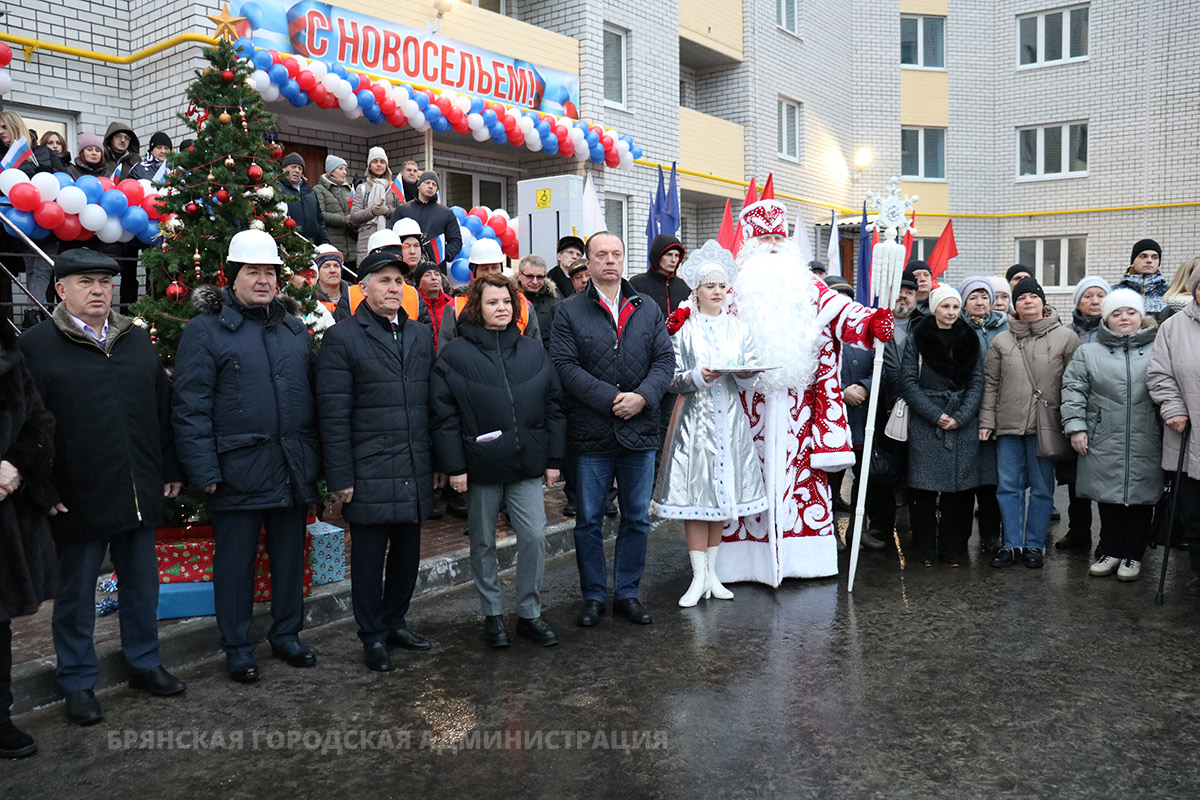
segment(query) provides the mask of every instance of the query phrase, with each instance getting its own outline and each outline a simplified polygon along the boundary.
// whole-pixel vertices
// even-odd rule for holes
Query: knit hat
[[[1148,238],[1140,240],[1133,246],[1130,259],[1131,265],[1140,253],[1147,251],[1155,251],[1161,260],[1162,252],[1160,245],[1155,241]]]
[[[848,297],[853,298],[854,294],[853,286],[843,277],[839,275],[828,275],[822,279],[828,287]]]
[[[1011,284],[1015,276],[1023,272],[1029,275],[1033,275],[1033,270],[1025,265],[1019,264],[1014,264],[1005,272],[1005,279]]]
[[[420,175],[417,181],[418,185],[430,179],[440,186],[437,174],[432,171],[423,171]]]
[[[987,279],[990,283],[992,288],[993,304],[995,301],[995,297],[1000,294],[1011,295],[1011,288],[1009,282],[1005,279],[998,276],[987,276]]]
[[[103,143],[101,138],[95,133],[87,132],[80,135],[78,142],[78,152],[81,153],[85,149],[89,147],[97,147],[103,149]]]
[[[988,296],[989,304],[995,303],[995,292],[990,278],[983,276],[972,276],[965,279],[959,288],[960,299],[965,300],[975,291],[980,289],[985,290]]]
[[[173,144],[171,138],[164,132],[160,131],[154,133],[149,140],[149,148],[152,149],[159,146],[165,146],[169,148],[173,148]]]
[[[419,284],[423,275],[428,272],[432,271],[441,274],[440,266],[430,261],[422,261],[417,266],[413,274],[413,283]]]
[[[1088,276],[1081,279],[1075,290],[1073,300],[1073,307],[1077,309],[1084,293],[1091,288],[1102,288],[1106,294],[1110,291],[1108,282],[1098,277],[1092,276]]]
[[[293,152],[286,155],[282,160],[281,167],[285,168],[292,165],[305,166],[305,162],[302,156],[295,152]]]
[[[932,270],[926,262],[915,259],[910,261],[909,261],[904,270],[905,273],[915,276],[915,273],[919,271],[929,272],[932,278]]]
[[[1132,308],[1144,317],[1145,313],[1144,301],[1140,293],[1128,288],[1119,288],[1106,295],[1101,305],[1101,319],[1106,320],[1115,311],[1121,308]]]
[[[962,298],[958,291],[954,288],[947,285],[940,285],[929,293],[929,308],[931,312],[935,312],[939,305],[945,301],[950,299],[954,299],[958,301],[961,309]]]
[[[1046,300],[1045,294],[1041,285],[1032,277],[1027,276],[1019,281],[1012,290],[1012,300],[1014,304],[1024,294],[1032,292],[1038,295],[1044,304]]]
[[[325,165],[325,173],[331,173],[336,169],[343,166],[347,166],[347,162],[343,159],[337,156],[331,154],[326,156]]]
[[[378,158],[382,158],[384,163],[386,164],[388,159],[386,150],[381,147],[373,147],[367,151],[367,167],[371,166],[371,162]]]

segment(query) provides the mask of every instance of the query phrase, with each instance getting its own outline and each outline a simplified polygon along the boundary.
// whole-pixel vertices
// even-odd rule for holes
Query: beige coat
[[[1062,376],[1080,342],[1076,334],[1061,324],[1056,313],[1052,311],[1050,316],[1029,323],[1010,319],[1010,329],[998,335],[988,349],[985,360],[985,393],[979,417],[980,430],[992,430],[995,435],[1032,435],[1037,431],[1033,391],[1023,360],[1020,345],[1024,346],[1031,370],[1044,398],[1054,408],[1060,404]]]
[[[1183,310],[1173,315],[1162,324],[1154,345],[1147,372],[1147,383],[1151,398],[1159,405],[1159,414],[1164,421],[1177,416],[1195,416],[1200,414],[1200,307],[1195,303],[1188,303]],[[1170,471],[1178,470],[1181,436],[1167,427],[1163,432],[1162,469]],[[1189,439],[1185,469],[1189,477],[1200,480],[1200,436],[1194,427]]]

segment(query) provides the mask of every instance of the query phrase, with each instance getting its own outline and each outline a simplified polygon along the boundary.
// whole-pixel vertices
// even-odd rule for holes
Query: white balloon
[[[540,138],[536,136],[531,136],[526,139],[526,147],[532,152],[540,152],[543,148],[542,142]]]
[[[627,141],[622,139],[616,142],[616,148],[622,155],[630,151],[630,147]]]
[[[454,102],[455,107],[456,107],[465,114],[469,112],[471,104],[471,99],[463,95],[459,95]]]
[[[485,219],[489,221],[493,213],[492,209],[481,205],[477,207],[484,212]]]
[[[357,119],[362,117],[364,113],[362,108],[356,106],[355,108],[349,110],[344,112],[348,119]]]
[[[119,242],[126,242],[131,240],[136,236],[133,232],[128,230],[122,229],[122,232],[118,239]]]
[[[11,90],[13,85],[13,80],[7,69],[0,69],[0,95],[5,94]]]
[[[347,95],[349,96],[339,98],[338,102],[343,111],[349,112],[351,109],[358,108],[358,103],[357,98],[353,95]]]
[[[60,186],[56,177],[51,173],[42,172],[34,175],[31,181],[34,186],[39,190],[41,201],[50,201],[55,200],[60,190]]]
[[[148,179],[138,179],[138,183],[142,186],[144,195],[142,199],[154,193],[155,189],[153,183]]]
[[[377,81],[373,81],[373,85],[378,85],[383,87],[385,92],[390,92],[393,87],[392,83],[386,78],[382,78]]]
[[[509,214],[505,210],[501,209],[495,209],[493,212],[494,215],[504,219],[507,223],[510,219]]]
[[[484,122],[481,114],[475,113],[471,113],[467,115],[468,125],[469,129],[476,132],[484,128]]]
[[[99,231],[108,222],[108,216],[104,210],[97,204],[87,204],[83,210],[79,213],[79,220],[82,227],[90,231]]]
[[[337,83],[333,90],[333,94],[340,100],[354,95],[354,92],[349,82],[339,78]]]
[[[476,141],[481,142],[485,141],[491,138],[491,134],[490,131],[482,127],[472,130],[471,133],[472,138]]]
[[[476,239],[476,238],[465,225],[460,225],[460,233],[462,240],[463,246],[467,246],[473,243]]]
[[[406,117],[410,119],[414,118],[420,111],[419,107],[415,101],[410,98],[408,98],[401,101],[400,106]]]
[[[574,154],[577,161],[586,161],[590,156],[590,151],[585,147],[577,147]]]
[[[60,189],[56,200],[66,213],[71,214],[80,214],[88,204],[86,195],[83,190],[74,185]]]
[[[22,171],[16,168],[9,168],[0,172],[0,192],[7,195],[15,185],[29,181],[29,177]]]
[[[532,118],[523,115],[517,118],[517,126],[522,130],[523,134],[528,138],[531,131],[533,131],[535,127],[535,123]]]
[[[341,79],[334,73],[328,72],[320,78],[320,81],[325,88],[333,94]]]
[[[423,131],[425,126],[428,124],[424,113],[418,109],[412,114],[406,113],[410,125],[414,128]]]
[[[272,84],[271,86],[267,87],[266,91],[261,93],[266,102],[275,102],[279,100],[281,95],[278,87]]]
[[[123,230],[119,217],[106,217],[106,221],[96,232],[97,238],[106,243],[113,243],[119,240]]]
[[[312,61],[309,66],[309,70],[319,82],[322,80],[329,74],[327,65],[323,62],[319,61]]]
[[[626,150],[620,157],[619,169],[631,169],[634,164],[634,158],[632,153]]]

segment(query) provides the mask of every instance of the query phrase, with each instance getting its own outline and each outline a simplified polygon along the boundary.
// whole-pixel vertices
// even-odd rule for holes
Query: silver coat
[[[676,369],[669,391],[679,393],[665,440],[658,484],[655,489],[653,509],[659,516],[678,519],[725,520],[758,513],[768,507],[760,461],[755,450],[748,421],[741,404],[739,391],[751,388],[757,381],[757,376],[746,381],[726,374],[706,385],[699,375],[699,366],[712,368],[757,364],[751,337],[745,323],[727,314],[711,317],[694,312],[673,338]]]

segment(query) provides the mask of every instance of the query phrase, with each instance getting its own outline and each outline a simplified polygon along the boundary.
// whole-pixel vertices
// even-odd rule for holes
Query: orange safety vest
[[[351,314],[353,315],[359,304],[364,298],[361,288],[358,284],[351,284],[348,293]],[[336,308],[341,297],[337,302],[332,301],[320,300],[318,301],[327,308],[332,313]]]
[[[520,295],[524,303],[523,309],[518,311],[516,322],[520,333],[524,334],[530,316],[533,312],[532,303],[522,295]],[[467,296],[458,296],[454,298],[454,311],[456,320],[467,301]]]
[[[419,301],[416,290],[405,284],[402,296],[402,307],[410,319],[417,320],[419,311]],[[352,284],[349,290],[349,300],[352,316],[364,298],[360,285]],[[319,300],[332,314],[336,307],[338,302]]]

